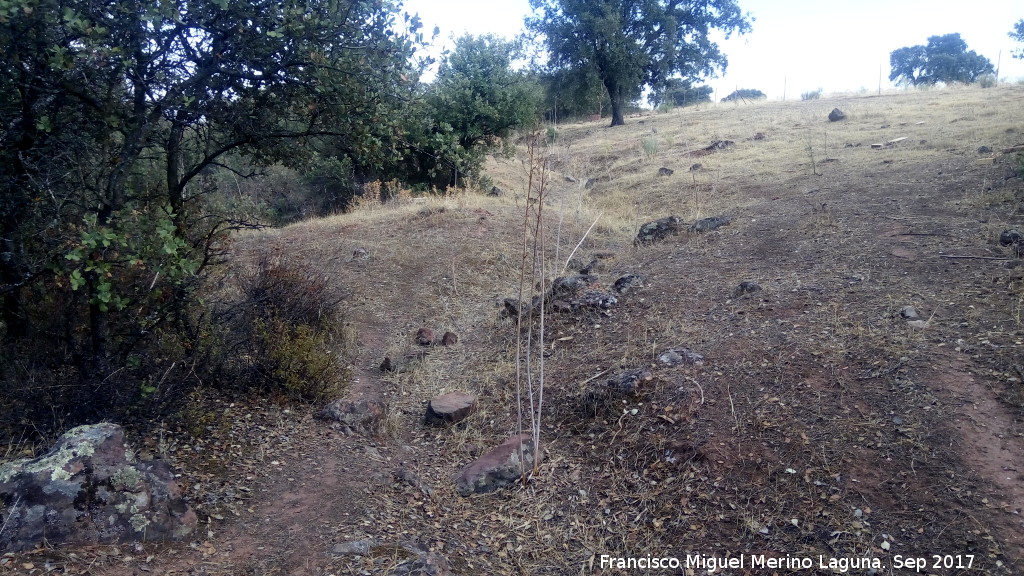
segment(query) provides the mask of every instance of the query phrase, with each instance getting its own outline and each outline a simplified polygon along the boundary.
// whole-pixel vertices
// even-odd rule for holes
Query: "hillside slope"
[[[649,571],[600,569],[600,557],[769,555],[813,560],[813,568],[782,567],[776,573],[833,573],[818,561],[877,558],[886,574],[913,572],[894,568],[894,557],[948,555],[954,564],[940,574],[1011,574],[1024,572],[1024,392],[1022,372],[1024,273],[1011,248],[998,245],[1001,231],[1024,225],[1024,184],[1010,172],[1013,156],[999,151],[1024,142],[1023,86],[704,107],[636,118],[616,130],[597,123],[563,126],[546,149],[548,261],[559,268],[596,219],[573,259],[594,265],[599,287],[631,273],[644,280],[609,309],[548,315],[545,337],[547,393],[542,435],[547,457],[530,485],[464,499],[456,494],[452,478],[474,455],[516,432],[515,322],[501,316],[501,300],[517,293],[528,163],[526,155],[492,162],[487,173],[505,193],[500,199],[471,194],[362,211],[239,238],[232,265],[243,267],[252,254],[273,249],[327,272],[346,292],[347,319],[358,339],[353,390],[383,398],[389,407],[379,435],[351,434],[293,408],[228,405],[208,437],[170,451],[208,524],[192,545],[117,551],[39,552],[70,573],[135,574],[390,574],[416,545],[446,557],[454,574],[623,574]],[[482,404],[464,427],[438,430],[421,426],[426,400],[451,389],[478,393]],[[405,373],[382,373],[377,367],[385,356],[400,357],[414,349],[413,334],[423,325],[459,334],[457,346],[432,348],[422,365]],[[685,232],[648,247],[633,246],[638,225],[671,214],[690,224],[707,216],[727,215],[731,223],[709,232]],[[650,372],[634,393],[595,407],[588,391],[635,367]],[[699,353],[703,361],[669,366],[658,358],[669,349]],[[368,541],[366,555],[340,555],[338,543]],[[840,123],[826,120],[833,106],[848,114]],[[918,320],[900,315],[906,305],[916,308]],[[757,573],[748,564],[727,574]],[[195,455],[198,445],[220,456]]]

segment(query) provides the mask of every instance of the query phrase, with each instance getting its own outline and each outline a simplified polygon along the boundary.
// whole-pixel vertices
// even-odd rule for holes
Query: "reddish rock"
[[[386,410],[386,406],[382,400],[374,398],[343,398],[330,403],[320,412],[319,416],[324,419],[336,421],[353,429],[360,429],[373,432],[377,430]]]
[[[517,481],[522,477],[524,471],[532,468],[538,455],[530,434],[523,434],[510,437],[500,445],[492,449],[476,460],[463,468],[455,478],[456,488],[459,494],[465,497],[475,493],[484,493],[491,492]]]
[[[136,461],[125,441],[123,429],[116,424],[102,423],[77,427],[67,432],[47,454],[38,458],[17,460],[0,465],[0,502],[8,505],[0,534],[0,550],[19,551],[31,549],[42,542],[51,545],[69,544],[84,545],[183,539],[193,532],[197,524],[197,517],[182,496],[170,466],[162,461]]]
[[[477,398],[474,394],[456,391],[435,397],[428,404],[425,419],[425,425],[450,425],[463,421],[476,410]]]
[[[442,337],[441,344],[444,346],[449,346],[454,345],[458,342],[458,338],[456,334],[450,331],[444,333]]]
[[[432,344],[434,340],[434,334],[433,330],[427,327],[421,327],[417,332],[415,338],[416,343],[422,346],[428,346]]]

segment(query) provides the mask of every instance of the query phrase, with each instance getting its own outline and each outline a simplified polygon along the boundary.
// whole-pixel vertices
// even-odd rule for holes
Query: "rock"
[[[498,187],[497,186],[493,186],[491,190],[488,192],[488,196],[497,197],[499,197],[503,195],[503,191]]]
[[[688,349],[684,348],[678,348],[674,349],[670,349],[662,353],[658,358],[659,362],[668,366],[676,366],[682,364],[694,365],[698,366],[703,365],[703,356]]]
[[[594,258],[584,267],[580,268],[579,272],[584,275],[591,275],[595,272],[599,271],[603,266],[599,259]]]
[[[361,247],[354,249],[352,256],[347,262],[351,262],[357,260],[365,260],[369,258],[369,253],[367,249]]]
[[[642,225],[636,237],[635,243],[638,245],[649,245],[666,239],[679,233],[679,227],[682,221],[679,217],[673,216],[669,216]]]
[[[456,334],[450,331],[448,331],[443,334],[441,341],[441,346],[450,346],[454,345],[458,342],[458,338]]]
[[[743,296],[752,294],[761,291],[762,289],[757,283],[745,281],[738,285],[734,292],[734,297],[738,298]]]
[[[828,119],[832,122],[840,121],[846,118],[846,114],[839,109],[835,108],[828,114]]]
[[[702,164],[700,163],[695,163],[690,166],[689,171],[692,172],[696,172],[701,170],[702,168]]]
[[[578,295],[587,287],[591,285],[597,281],[597,277],[593,275],[583,274],[556,278],[552,283],[550,291],[548,296],[548,300],[553,300],[561,297]]]
[[[634,288],[642,286],[644,281],[643,277],[633,274],[625,275],[616,280],[612,288],[613,291],[621,295],[625,294]]]
[[[102,423],[76,427],[64,434],[47,454],[38,458],[17,460],[0,465],[0,501],[5,507],[0,530],[0,551],[28,551],[44,541],[47,545],[87,545],[183,539],[193,532],[197,524],[197,517],[182,496],[169,465],[159,460],[138,462],[125,442],[123,429],[116,424]]]
[[[578,307],[597,308],[606,310],[617,304],[617,298],[613,295],[607,292],[596,290],[590,290],[585,292],[582,296],[575,300],[574,304]]]
[[[336,421],[350,428],[373,432],[377,431],[387,409],[385,404],[381,399],[360,397],[358,398],[345,398],[337,400],[329,404],[317,414],[319,418]]]
[[[1001,246],[1019,245],[1024,243],[1024,236],[1018,231],[1014,229],[1009,229],[1004,231],[1000,234],[999,241]]]
[[[602,383],[597,383],[583,393],[580,407],[585,414],[593,416],[609,412],[617,402],[635,393],[641,382],[652,380],[650,372],[643,368],[636,368],[624,372]]]
[[[661,167],[658,171],[658,175],[661,176],[669,176],[673,175],[674,171],[673,170],[666,167]]]
[[[712,231],[720,227],[727,225],[731,222],[731,218],[727,216],[714,216],[699,220],[689,227],[690,232],[698,233]]]
[[[465,497],[475,493],[488,493],[518,481],[526,471],[532,468],[538,455],[530,434],[523,434],[510,437],[500,445],[492,449],[476,460],[463,468],[456,477],[456,489],[461,496]]]
[[[708,147],[704,148],[704,151],[711,152],[719,150],[723,150],[734,146],[734,141],[728,140],[716,140],[711,143]]]
[[[756,141],[760,141],[765,139],[765,134],[761,132],[757,132],[752,138],[752,140]]]
[[[389,572],[394,576],[452,576],[450,564],[445,557],[433,551],[421,549],[405,545],[404,550],[411,554],[412,558],[401,562]]]
[[[375,546],[374,540],[357,540],[345,542],[335,544],[332,550],[332,554],[345,556],[358,555],[367,555],[371,548]]]
[[[417,332],[415,336],[415,342],[421,346],[430,346],[434,341],[434,334],[433,330],[427,327],[421,327]]]
[[[396,362],[392,361],[390,357],[385,357],[379,367],[380,371],[385,372],[398,372],[400,367]]]
[[[903,306],[900,311],[900,316],[908,320],[919,320],[919,315],[916,309],[912,306]]]
[[[978,154],[989,154],[993,152],[992,148],[991,148],[987,146],[982,146],[977,149]]]
[[[570,175],[565,175],[564,178],[566,182],[573,183],[578,183],[578,180],[574,177]]]
[[[475,411],[477,404],[477,396],[466,392],[457,391],[438,396],[429,400],[424,421],[426,425],[440,426],[455,424],[464,420]]]

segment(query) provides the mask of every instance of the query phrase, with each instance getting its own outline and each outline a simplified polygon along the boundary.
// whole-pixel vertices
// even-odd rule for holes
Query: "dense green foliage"
[[[1008,34],[1010,38],[1018,42],[1024,43],[1024,19],[1022,19],[1015,23],[1013,28]],[[1013,51],[1012,56],[1019,59],[1024,59],[1024,48],[1019,48]]]
[[[767,95],[758,89],[738,89],[721,99],[722,102],[737,102],[745,100],[757,100],[766,99]]]
[[[994,69],[990,61],[972,50],[968,51],[966,42],[962,40],[959,33],[953,33],[940,36],[929,36],[927,45],[919,45],[900,48],[890,53],[891,72],[889,77],[890,81],[912,85],[933,84],[938,82],[951,83],[974,83],[981,75],[993,73]]]
[[[315,159],[318,146],[330,146],[343,170],[387,165],[401,117],[389,116],[415,93],[415,72],[409,65],[417,42],[415,21],[399,19],[396,6],[386,1],[197,1],[1,0],[0,5],[0,378],[4,422],[67,425],[170,397],[173,383],[179,383],[204,353],[210,317],[195,301],[203,278],[220,258],[228,230],[246,225],[243,211],[215,193],[224,173],[242,179],[254,168],[277,163],[301,165]]]
[[[427,128],[420,138],[417,172],[404,174],[404,179],[412,181],[422,180],[425,175],[429,181],[440,186],[454,186],[477,176],[485,155],[499,150],[515,130],[536,124],[542,97],[540,86],[525,74],[511,69],[511,59],[516,47],[511,43],[490,35],[476,37],[467,35],[457,39],[453,52],[442,61],[435,81],[427,88],[425,99]]]
[[[624,124],[623,109],[626,104],[639,98],[644,86],[661,91],[672,77],[678,77],[690,81],[709,76],[726,67],[727,59],[713,40],[713,31],[718,31],[727,38],[734,32],[744,33],[750,30],[750,17],[743,14],[734,0],[707,0],[699,2],[674,0],[530,0],[535,15],[527,19],[528,29],[544,38],[549,54],[548,66],[553,70],[582,70],[600,79],[610,98],[613,126]]]

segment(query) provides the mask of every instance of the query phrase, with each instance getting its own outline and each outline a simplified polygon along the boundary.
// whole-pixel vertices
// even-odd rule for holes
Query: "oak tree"
[[[624,124],[623,109],[626,104],[639,98],[644,87],[661,90],[673,76],[689,81],[711,76],[727,67],[727,59],[713,38],[716,30],[728,38],[734,33],[750,32],[752,17],[743,13],[735,0],[530,0],[534,14],[526,20],[528,29],[542,36],[548,50],[550,67],[554,69],[590,69],[600,78],[611,100],[612,126]]]

